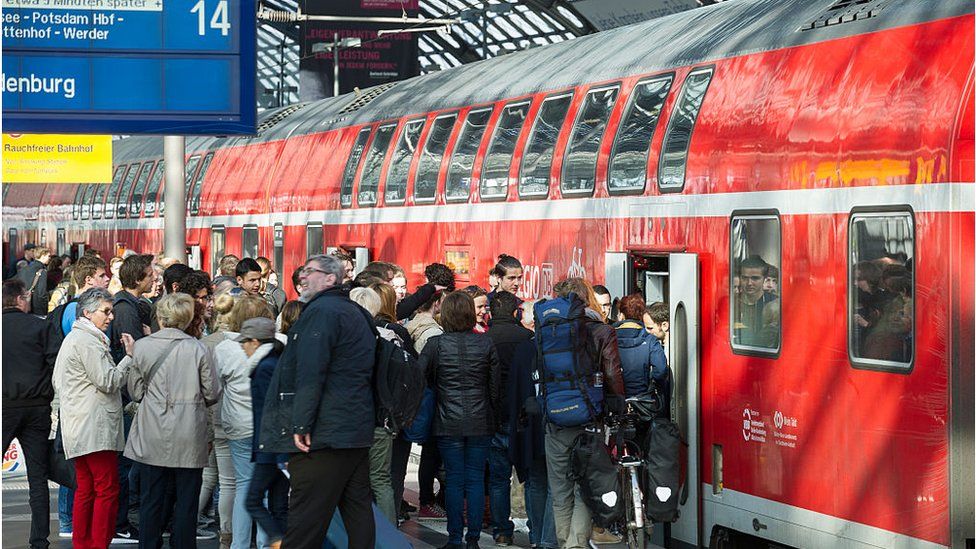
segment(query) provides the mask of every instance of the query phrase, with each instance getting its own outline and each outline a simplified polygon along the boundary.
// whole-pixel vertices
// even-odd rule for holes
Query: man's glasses
[[[303,275],[307,276],[315,272],[317,272],[325,274],[331,274],[326,271],[312,267],[305,266],[300,272]]]

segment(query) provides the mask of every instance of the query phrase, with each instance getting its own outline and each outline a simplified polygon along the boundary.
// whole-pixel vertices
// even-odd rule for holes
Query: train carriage
[[[962,547],[973,544],[973,431],[974,23],[972,2],[907,0],[738,0],[351,94],[263,113],[258,136],[187,139],[187,238],[194,262],[211,273],[223,253],[270,257],[284,280],[309,255],[340,247],[404,266],[416,285],[427,262],[447,262],[463,283],[483,284],[498,252],[518,256],[526,266],[521,298],[544,299],[565,276],[584,276],[609,287],[616,296],[635,291],[670,304],[672,324],[669,354],[676,377],[675,414],[689,445],[683,469],[687,496],[671,532],[675,546],[756,546],[759,542],[799,547]],[[64,251],[79,244],[103,251],[162,249],[162,140],[138,136],[116,143],[114,179],[109,185],[4,186],[3,212],[11,258],[30,240]],[[900,301],[885,303],[886,338],[872,336],[861,326],[871,293],[868,263],[885,267]],[[763,278],[775,267],[779,284],[764,309],[750,301],[758,258]]]

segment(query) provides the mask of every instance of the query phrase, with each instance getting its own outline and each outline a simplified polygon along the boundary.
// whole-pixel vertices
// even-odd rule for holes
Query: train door
[[[682,476],[684,482],[680,496],[680,517],[675,523],[656,527],[651,539],[653,543],[666,547],[701,547],[700,522],[700,474],[699,421],[700,407],[699,314],[700,282],[697,253],[633,252],[608,252],[605,257],[606,278],[604,283],[614,296],[619,297],[636,292],[642,294],[648,304],[658,301],[667,302],[669,307],[670,329],[667,352],[674,377],[674,394],[672,400],[672,415],[688,445],[687,451],[682,454]]]
[[[673,416],[688,444],[684,465],[684,485],[682,489],[680,515],[678,521],[672,524],[670,530],[672,541],[671,546],[701,546],[700,517],[700,468],[699,427],[700,402],[699,317],[699,275],[697,254],[673,253],[668,255],[668,300],[670,316],[669,360],[674,377]]]
[[[64,228],[58,228],[56,234],[56,255],[62,255],[66,253],[66,232]]]

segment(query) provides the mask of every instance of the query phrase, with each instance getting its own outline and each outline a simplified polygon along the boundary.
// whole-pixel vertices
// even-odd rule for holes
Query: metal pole
[[[164,252],[165,256],[178,259],[182,262],[186,263],[186,201],[184,183],[185,136],[164,136],[164,145],[165,177]]]
[[[334,33],[334,39],[332,45],[334,72],[334,97],[338,96],[340,92],[339,83],[339,62],[338,58],[339,44],[339,38],[338,33]]]

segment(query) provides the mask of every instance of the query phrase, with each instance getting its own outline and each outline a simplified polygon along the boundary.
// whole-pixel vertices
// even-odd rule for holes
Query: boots
[[[219,545],[220,549],[230,549],[232,541],[232,533],[220,533],[219,540]]]

